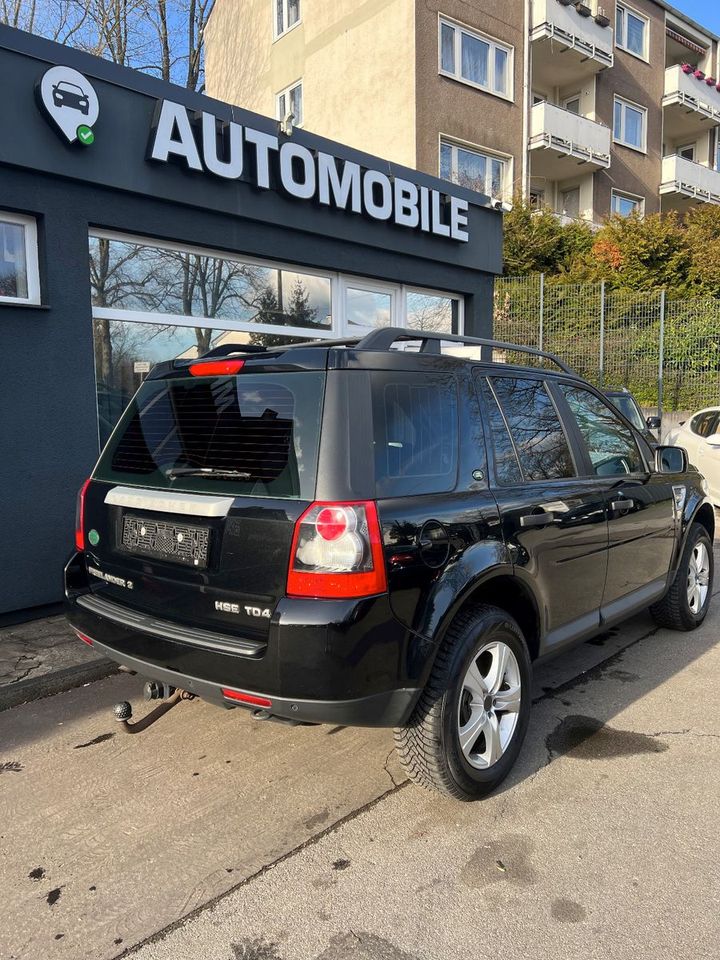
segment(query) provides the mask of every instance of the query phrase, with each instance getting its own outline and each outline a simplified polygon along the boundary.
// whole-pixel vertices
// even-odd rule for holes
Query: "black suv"
[[[67,616],[77,633],[108,657],[169,689],[181,689],[227,707],[245,705],[261,720],[395,727],[398,752],[412,780],[461,799],[482,797],[503,779],[519,753],[531,709],[531,665],[649,606],[660,624],[683,630],[695,629],[706,616],[712,590],[714,512],[682,448],[660,447],[652,451],[640,433],[592,387],[553,357],[530,348],[386,327],[359,339],[261,349],[227,344],[198,361],[177,360],[157,365],[129,405],[79,496],[76,547],[66,569]]]

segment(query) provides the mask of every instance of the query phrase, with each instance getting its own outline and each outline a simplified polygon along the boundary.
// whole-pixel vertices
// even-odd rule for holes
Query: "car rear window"
[[[376,492],[378,497],[388,497],[445,492],[454,488],[457,474],[458,437],[458,411],[457,384],[454,376],[445,374],[385,373],[375,372],[373,376],[372,398],[374,435]]]
[[[101,456],[95,474],[96,478],[119,483],[180,491],[307,499],[314,497],[325,374],[320,372],[290,372],[279,374],[244,374],[228,377],[202,377],[147,381],[131,402]]]

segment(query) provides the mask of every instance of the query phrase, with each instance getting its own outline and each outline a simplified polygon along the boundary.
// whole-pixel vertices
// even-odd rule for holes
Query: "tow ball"
[[[168,712],[182,700],[195,700],[195,694],[166,684],[148,680],[143,689],[144,699],[148,701],[159,699],[163,701],[149,713],[134,723],[130,722],[133,712],[131,703],[127,701],[118,702],[114,707],[115,719],[121,723],[123,729],[130,734],[141,733],[153,724]]]

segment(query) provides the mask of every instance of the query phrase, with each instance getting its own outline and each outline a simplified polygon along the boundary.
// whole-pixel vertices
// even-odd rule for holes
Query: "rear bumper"
[[[273,705],[266,711],[273,716],[299,722],[381,727],[399,726],[407,721],[419,696],[420,686],[405,674],[411,636],[392,616],[387,596],[354,601],[318,601],[282,600],[274,616],[267,643],[250,644],[238,637],[190,627],[141,612],[108,600],[95,585],[90,589],[80,555],[75,555],[65,569],[66,614],[71,626],[92,640],[99,653],[144,677],[183,688],[211,702],[227,707],[244,705],[224,699],[221,688],[228,688],[270,699]]]

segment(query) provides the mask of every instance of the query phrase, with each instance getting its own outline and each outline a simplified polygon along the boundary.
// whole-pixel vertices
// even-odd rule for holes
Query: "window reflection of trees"
[[[93,306],[196,317],[199,324],[193,328],[199,354],[209,350],[214,328],[202,322],[208,319],[287,326],[328,328],[331,324],[330,278],[311,276],[233,260],[102,238],[90,237],[90,266]],[[106,318],[94,318],[96,362],[100,380],[111,383],[114,350],[121,348],[118,327]],[[254,334],[249,338],[252,343],[267,343],[269,338]]]
[[[591,461],[596,472],[603,473],[602,466],[612,460],[617,460],[617,473],[637,472],[643,468],[637,445],[626,427],[599,398],[585,390],[563,386],[562,389],[587,445]]]
[[[524,476],[528,480],[558,479],[575,476],[575,472],[569,447],[560,421],[552,401],[542,381],[528,378],[492,378],[492,385],[516,446]]]

